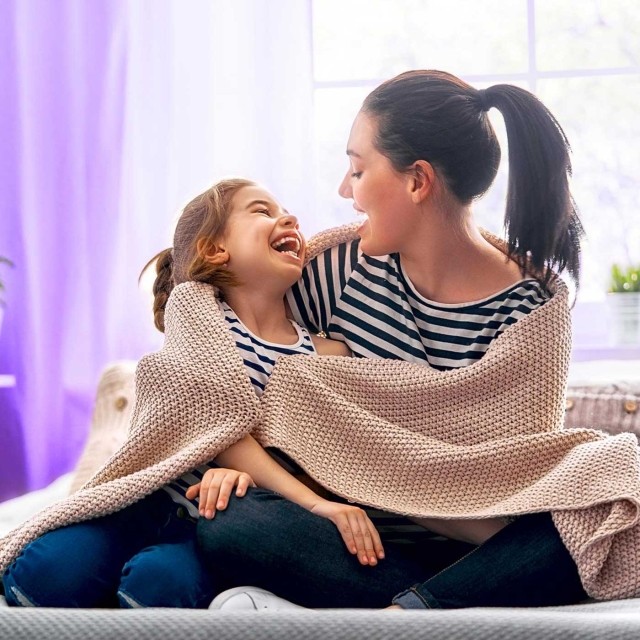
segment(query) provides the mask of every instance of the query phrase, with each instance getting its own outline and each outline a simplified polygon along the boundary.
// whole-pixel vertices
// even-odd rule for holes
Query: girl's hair
[[[417,160],[426,160],[432,165],[449,192],[465,205],[487,192],[496,175],[501,157],[500,145],[486,112],[495,106],[504,118],[508,140],[509,174],[504,224],[510,253],[519,263],[524,272],[525,264],[543,275],[541,279],[545,285],[551,276],[551,269],[567,269],[578,286],[580,267],[580,240],[583,230],[568,184],[571,167],[568,141],[560,125],[548,109],[530,92],[512,85],[500,84],[480,91],[451,74],[433,70],[418,70],[404,73],[380,85],[365,99],[362,110],[375,118],[377,126],[376,148],[388,158],[397,171],[404,171]]]
[[[155,327],[164,332],[164,312],[170,293],[176,285],[186,281],[198,281],[207,283],[219,288],[237,285],[237,280],[226,267],[212,264],[206,257],[214,252],[216,243],[224,233],[231,211],[231,202],[236,193],[242,188],[256,185],[251,181],[239,178],[221,181],[195,198],[185,206],[178,221],[174,235],[173,248],[165,249],[151,259],[143,269],[143,273],[152,263],[156,264],[156,276],[153,287],[154,299],[153,309]]]

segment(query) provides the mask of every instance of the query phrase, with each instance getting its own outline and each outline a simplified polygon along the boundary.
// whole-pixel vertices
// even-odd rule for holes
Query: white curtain
[[[314,218],[314,169],[311,152],[313,113],[312,69],[309,2],[296,0],[270,0],[163,2],[147,0],[130,3],[127,21],[122,185],[117,216],[118,257],[115,261],[114,287],[128,287],[133,295],[137,273],[147,259],[170,244],[172,231],[181,207],[195,195],[223,177],[244,176],[265,183],[288,209],[310,224]],[[133,324],[147,334],[150,316],[148,307],[131,317],[132,309],[123,306],[110,308],[109,339],[115,342],[126,340],[131,351],[139,349],[144,337],[121,329]]]

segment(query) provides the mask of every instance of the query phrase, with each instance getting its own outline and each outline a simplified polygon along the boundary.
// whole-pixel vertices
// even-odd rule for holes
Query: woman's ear
[[[414,204],[419,204],[424,201],[434,188],[436,179],[436,175],[432,165],[428,162],[423,160],[417,160],[409,170],[410,179],[410,187],[411,197]]]
[[[198,253],[208,262],[215,265],[225,265],[229,260],[229,254],[222,244],[215,244],[201,237],[197,242],[196,248]]]

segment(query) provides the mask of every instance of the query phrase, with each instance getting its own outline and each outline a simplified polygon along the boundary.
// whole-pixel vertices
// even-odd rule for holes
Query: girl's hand
[[[199,514],[208,519],[214,518],[216,510],[224,510],[228,504],[229,499],[234,487],[237,485],[236,496],[241,497],[245,495],[248,487],[257,487],[249,474],[226,468],[214,468],[206,471],[201,482],[195,484],[188,488],[185,495],[189,501],[199,495]]]
[[[362,565],[375,566],[379,559],[384,559],[384,551],[379,534],[375,527],[363,509],[358,507],[325,500],[320,500],[309,510],[313,513],[328,519],[336,525],[350,553],[357,555],[358,559]]]

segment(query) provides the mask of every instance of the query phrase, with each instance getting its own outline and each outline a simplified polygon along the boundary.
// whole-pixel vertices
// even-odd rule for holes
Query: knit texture
[[[136,371],[136,403],[127,442],[81,490],[44,511],[0,541],[0,562],[3,569],[26,543],[49,529],[118,510],[214,456],[250,431],[264,445],[277,446],[298,462],[314,479],[337,494],[360,503],[408,515],[447,518],[484,518],[550,510],[565,544],[576,561],[586,591],[597,600],[640,596],[640,537],[637,525],[640,500],[640,469],[637,442],[632,434],[611,436],[589,429],[563,430],[567,370],[570,356],[570,320],[567,287],[557,278],[551,283],[553,298],[506,330],[475,365],[440,373],[427,366],[399,361],[297,356],[279,358],[262,400],[258,402],[208,284],[184,283],[173,290],[166,311],[166,340],[162,351],[143,357]],[[309,258],[336,243],[353,238],[353,226],[322,233],[309,243]]]

